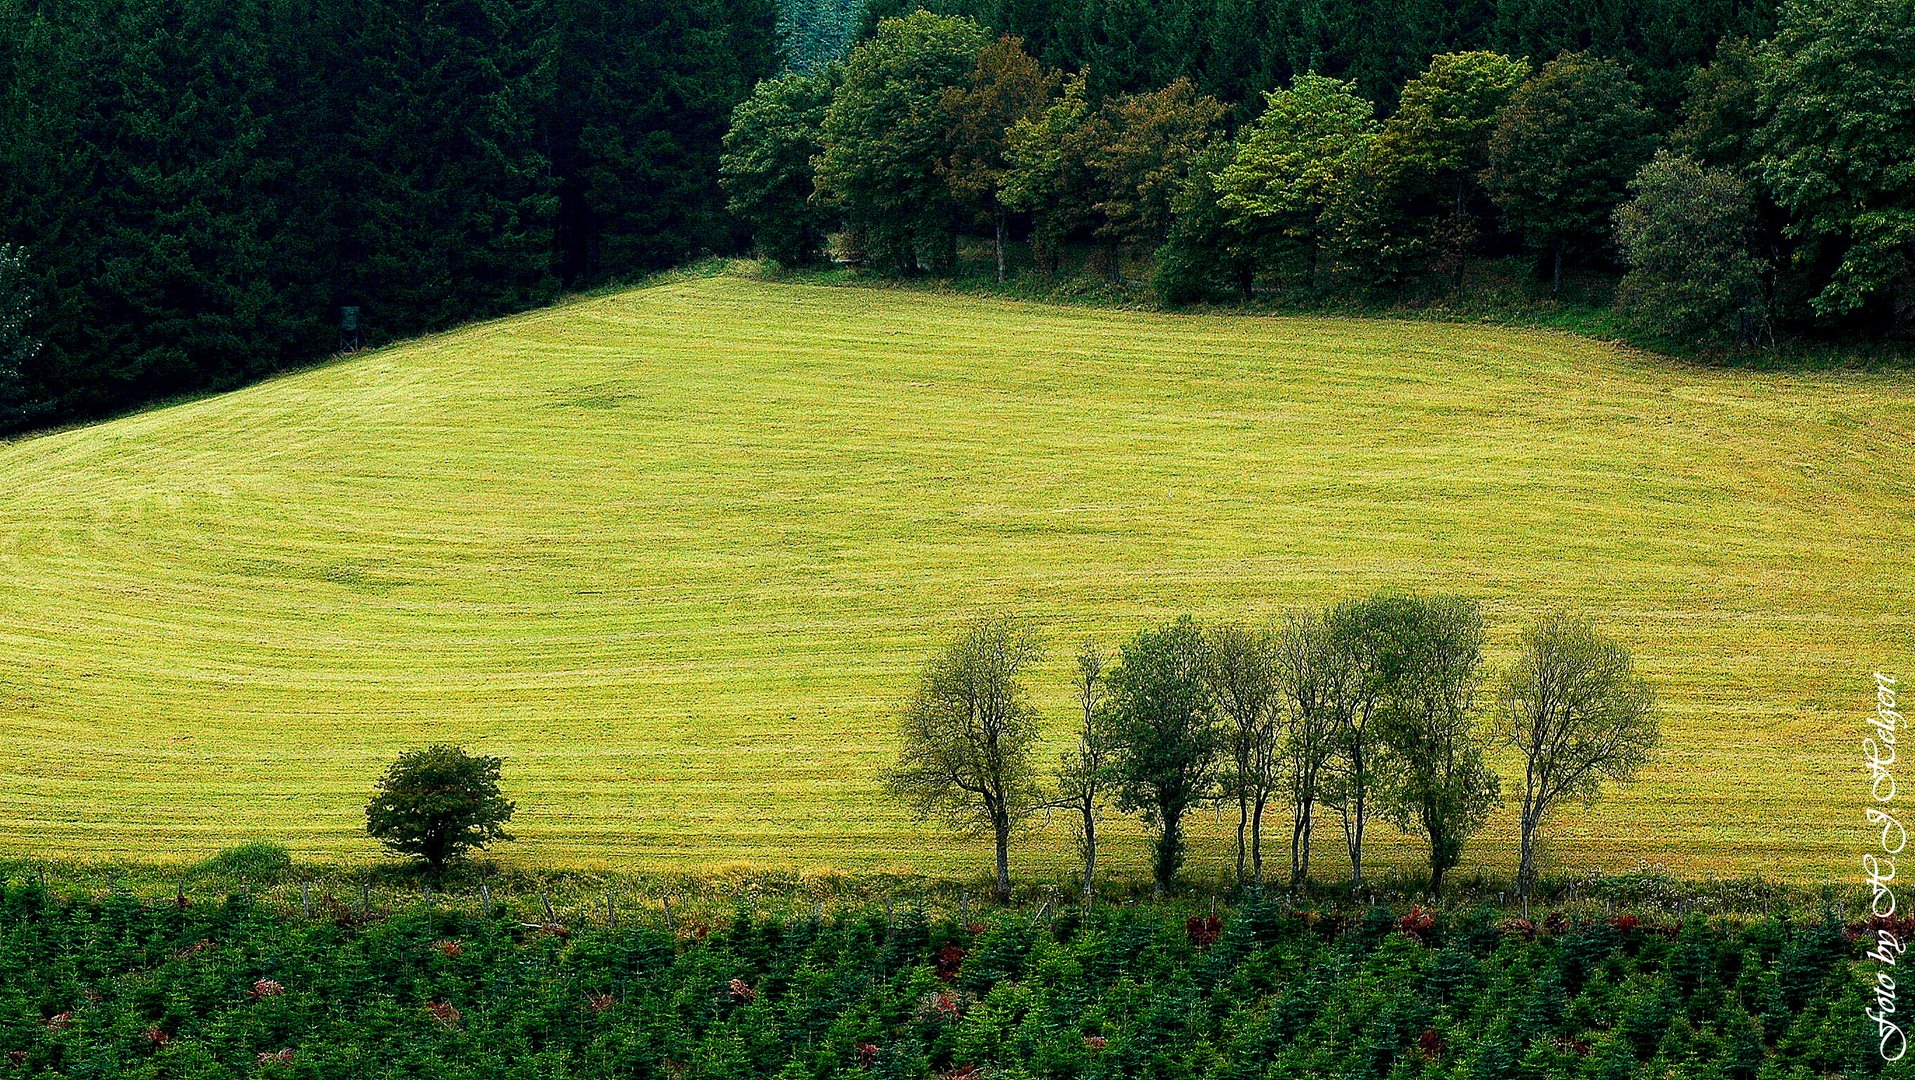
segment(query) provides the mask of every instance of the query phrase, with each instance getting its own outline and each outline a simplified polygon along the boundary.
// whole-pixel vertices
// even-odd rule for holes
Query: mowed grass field
[[[1666,749],[1638,786],[1561,820],[1550,856],[1557,868],[1623,870],[1650,861],[1690,875],[1851,876],[1867,843],[1860,745],[1878,668],[1915,679],[1915,382],[1891,375],[1775,375],[1693,368],[1565,335],[1421,323],[1135,313],[717,276],[634,289],[409,343],[216,397],[0,446],[0,855],[186,861],[243,838],[279,838],[303,856],[351,861],[377,857],[360,830],[371,783],[398,751],[443,739],[501,755],[520,811],[501,857],[527,865],[699,870],[737,866],[964,874],[984,869],[983,845],[913,825],[879,798],[875,776],[894,750],[893,712],[927,652],[979,609],[1013,607],[1041,620],[1053,647],[1035,688],[1063,749],[1071,652],[1087,634],[1111,645],[1149,620],[1259,618],[1389,585],[1467,593],[1486,602],[1497,665],[1533,616],[1573,605],[1631,644],[1666,701]],[[1063,820],[1036,828],[1013,868],[1061,874],[1073,857]],[[1472,849],[1467,867],[1509,873],[1515,817],[1507,809]],[[1206,813],[1193,848],[1194,873],[1211,875],[1228,857],[1225,825]],[[1119,830],[1112,873],[1145,874],[1135,827]],[[1408,869],[1421,854],[1384,828],[1379,861]],[[1325,823],[1321,865],[1341,873],[1335,824]]]

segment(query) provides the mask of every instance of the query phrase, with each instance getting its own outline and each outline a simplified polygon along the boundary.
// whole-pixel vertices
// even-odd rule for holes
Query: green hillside
[[[0,854],[186,860],[242,837],[277,837],[307,856],[371,858],[359,826],[372,779],[400,748],[451,739],[501,755],[520,810],[505,858],[542,865],[977,870],[983,846],[916,829],[875,796],[898,702],[929,647],[981,607],[1013,606],[1041,618],[1055,647],[1039,688],[1054,730],[1069,728],[1064,668],[1083,634],[1114,642],[1149,619],[1257,617],[1390,584],[1466,592],[1485,600],[1498,663],[1527,619],[1558,604],[1577,604],[1634,647],[1668,704],[1666,754],[1634,790],[1563,822],[1554,864],[1625,869],[1644,859],[1697,875],[1846,873],[1864,848],[1859,742],[1876,668],[1915,676],[1915,384],[1888,375],[1772,375],[1684,367],[1565,335],[1419,323],[1146,314],[722,277],[631,290],[406,344],[229,394],[0,447]],[[1061,820],[1022,850],[1016,870],[1062,869],[1072,857]],[[1506,811],[1465,864],[1508,871],[1514,820]],[[1206,813],[1193,853],[1200,874],[1225,860],[1224,828]],[[1125,832],[1112,869],[1142,877],[1141,843]]]

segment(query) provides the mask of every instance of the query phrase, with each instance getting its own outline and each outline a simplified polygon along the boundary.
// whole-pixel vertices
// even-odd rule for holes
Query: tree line
[[[1201,626],[1189,617],[1139,630],[1112,654],[1087,641],[1075,657],[1076,739],[1048,772],[1039,763],[1039,721],[1027,679],[1045,650],[1034,624],[1012,613],[983,616],[927,661],[901,713],[901,749],[882,786],[916,816],[992,838],[997,895],[1010,895],[1009,854],[1014,835],[1038,811],[1063,810],[1076,834],[1086,895],[1095,885],[1101,826],[1107,808],[1139,816],[1151,833],[1152,878],[1159,894],[1170,889],[1185,858],[1187,816],[1208,804],[1235,808],[1235,877],[1245,885],[1266,883],[1266,825],[1287,817],[1285,884],[1298,889],[1310,880],[1313,843],[1324,818],[1333,814],[1352,867],[1352,891],[1362,890],[1368,828],[1380,819],[1419,836],[1426,845],[1431,896],[1504,796],[1503,781],[1486,756],[1500,745],[1522,759],[1517,894],[1526,899],[1537,880],[1539,840],[1551,816],[1568,802],[1593,802],[1605,783],[1632,780],[1660,738],[1655,694],[1624,646],[1580,618],[1554,614],[1527,629],[1517,656],[1502,672],[1487,671],[1482,654],[1484,620],[1479,604],[1463,597],[1383,591],[1258,625],[1230,622]]]
[[[237,383],[360,340],[374,343],[537,304],[568,290],[651,271],[743,240],[716,185],[719,144],[733,108],[778,63],[773,0],[438,0],[429,4],[324,0],[0,0],[0,429],[98,414],[164,395]]]
[[[1417,54],[1419,67],[1387,85],[1326,53],[1261,66],[1235,83],[1196,71],[1115,61],[1122,78],[1100,70],[1097,50],[996,33],[976,19],[921,10],[883,21],[840,62],[763,81],[734,113],[721,166],[730,204],[768,256],[788,265],[818,261],[835,231],[840,257],[887,273],[953,272],[962,235],[993,237],[1000,280],[1007,274],[1006,241],[1027,240],[1038,272],[1055,275],[1075,250],[1106,275],[1143,263],[1161,300],[1178,303],[1271,294],[1290,299],[1410,296],[1435,284],[1457,297],[1475,260],[1527,257],[1549,296],[1559,293],[1566,269],[1614,276],[1614,306],[1643,337],[1688,348],[1754,348],[1783,333],[1886,340],[1915,329],[1915,178],[1902,166],[1915,139],[1915,0],[1788,0],[1765,41],[1767,17],[1708,14],[1708,26],[1746,36],[1695,46],[1683,64],[1573,33],[1575,50],[1512,55],[1485,49]],[[984,13],[1013,28],[1028,27],[1009,0]],[[1191,56],[1140,49],[1139,58]]]

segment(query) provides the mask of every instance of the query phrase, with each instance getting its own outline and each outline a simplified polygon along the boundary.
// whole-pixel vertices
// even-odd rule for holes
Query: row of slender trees
[[[1078,737],[1047,776],[1039,761],[1040,719],[1028,682],[1045,649],[1035,624],[1012,613],[983,616],[928,661],[901,713],[902,749],[882,784],[917,817],[992,837],[997,893],[1009,896],[1011,840],[1034,813],[1065,810],[1078,840],[1086,894],[1094,885],[1105,809],[1139,815],[1152,833],[1152,871],[1158,891],[1170,889],[1186,854],[1185,820],[1195,809],[1220,803],[1236,809],[1235,869],[1241,883],[1265,883],[1265,829],[1272,818],[1288,817],[1288,885],[1299,888],[1310,879],[1313,843],[1324,812],[1335,814],[1351,864],[1353,890],[1363,888],[1365,846],[1373,821],[1385,820],[1426,840],[1432,896],[1503,797],[1503,781],[1487,757],[1499,745],[1521,758],[1518,893],[1526,898],[1537,879],[1539,838],[1551,815],[1568,801],[1594,801],[1606,781],[1628,782],[1648,759],[1660,736],[1655,694],[1624,646],[1580,618],[1555,614],[1529,628],[1516,658],[1499,673],[1485,670],[1481,606],[1463,597],[1384,591],[1268,622],[1200,625],[1187,616],[1139,631],[1111,655],[1089,641],[1077,653],[1073,675]]]
[[[771,258],[797,264],[818,258],[828,232],[843,230],[849,257],[890,273],[951,270],[960,233],[994,236],[1002,279],[1006,237],[1028,236],[1039,268],[1055,273],[1067,248],[1090,245],[1095,264],[1114,274],[1125,259],[1152,261],[1158,293],[1171,303],[1251,295],[1258,287],[1306,297],[1362,289],[1394,294],[1437,280],[1460,292],[1471,259],[1527,251],[1553,294],[1567,266],[1625,269],[1617,304],[1646,334],[1695,345],[1755,344],[1780,321],[1797,330],[1890,336],[1915,328],[1915,244],[1903,224],[1915,207],[1915,181],[1895,165],[1915,135],[1915,0],[1788,3],[1772,40],[1728,42],[1689,77],[1687,95],[1666,106],[1647,96],[1626,63],[1592,52],[1564,52],[1543,63],[1484,50],[1439,53],[1380,103],[1355,82],[1299,68],[1259,102],[1227,102],[1182,75],[1159,87],[1109,90],[1091,69],[1059,70],[970,18],[921,11],[884,21],[839,64],[764,81],[734,115],[722,167],[732,206]]]

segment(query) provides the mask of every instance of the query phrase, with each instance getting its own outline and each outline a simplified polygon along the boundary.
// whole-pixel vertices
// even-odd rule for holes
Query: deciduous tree
[[[1324,75],[1299,74],[1288,89],[1268,92],[1266,111],[1237,138],[1231,160],[1216,182],[1219,207],[1225,212],[1234,239],[1261,268],[1289,269],[1291,275],[1313,276],[1324,225],[1323,213],[1338,185],[1344,183],[1375,132],[1374,106],[1356,93],[1353,85]]]
[[[1915,145],[1915,0],[1788,0],[1777,36],[1764,47],[1758,82],[1765,119],[1759,135],[1761,181],[1790,218],[1785,231],[1799,243],[1797,262],[1833,267],[1811,305],[1820,316],[1837,316],[1875,306],[1891,334],[1915,324],[1915,167],[1910,166],[1910,147]]]
[[[941,103],[949,118],[949,155],[939,165],[961,210],[993,227],[998,281],[1005,280],[1006,205],[1003,198],[1011,133],[1018,124],[1043,112],[1061,79],[1025,53],[1018,38],[1006,36],[982,48],[968,82],[945,89]]]
[[[1032,215],[1032,246],[1039,265],[1053,275],[1060,267],[1065,247],[1073,237],[1090,234],[1098,222],[1089,159],[1101,134],[1096,112],[1087,96],[1087,75],[1081,72],[1065,80],[1062,91],[1045,109],[1021,119],[1008,131],[1002,199],[1010,209]]]
[[[830,222],[829,214],[814,199],[813,158],[822,151],[822,123],[834,88],[830,68],[801,73],[797,71],[758,83],[751,96],[735,108],[720,162],[721,182],[728,195],[728,209],[750,227],[755,241],[767,257],[786,265],[804,265],[817,260]]]
[[[1107,662],[1104,654],[1093,642],[1086,642],[1078,653],[1072,684],[1079,711],[1077,746],[1060,756],[1058,804],[1071,813],[1083,869],[1084,895],[1093,896],[1098,855],[1098,833],[1103,805],[1113,780],[1111,765],[1116,749],[1112,733],[1104,678]]]
[[[1540,621],[1526,633],[1520,654],[1503,679],[1498,702],[1498,727],[1503,738],[1523,756],[1525,767],[1521,815],[1520,857],[1517,888],[1526,905],[1537,876],[1537,848],[1543,826],[1565,799],[1581,799],[1585,805],[1595,802],[1605,782],[1629,782],[1648,759],[1660,737],[1654,687],[1635,671],[1629,650],[1584,620],[1559,614]]]
[[[1384,123],[1377,139],[1376,156],[1381,176],[1402,217],[1399,223],[1450,277],[1454,290],[1460,290],[1467,259],[1482,235],[1484,203],[1480,177],[1489,162],[1489,142],[1503,109],[1529,72],[1528,62],[1490,52],[1476,51],[1435,55],[1427,69],[1404,86],[1398,108]]]
[[[382,777],[366,810],[367,833],[394,851],[423,859],[431,871],[438,873],[470,850],[486,848],[493,841],[513,839],[504,830],[516,807],[500,793],[501,760],[495,757],[472,755],[459,747],[441,744],[403,754]]]
[[[969,80],[988,35],[973,20],[941,16],[920,10],[906,17],[881,21],[875,35],[856,46],[844,65],[843,79],[823,117],[824,149],[815,161],[817,189],[840,212],[862,247],[891,269],[908,273],[917,271],[922,247],[936,264],[950,263],[955,210],[949,184],[936,167],[949,154],[950,120],[942,105],[944,92]]]
[[[1590,258],[1608,247],[1611,215],[1626,196],[1626,185],[1651,153],[1650,114],[1638,104],[1639,90],[1621,64],[1582,53],[1559,55],[1514,90],[1489,140],[1489,167],[1483,177],[1497,206],[1533,250],[1548,256],[1552,293],[1559,291],[1565,255]]]
[[[1764,264],[1750,251],[1756,223],[1747,186],[1729,171],[1701,166],[1689,158],[1663,150],[1630,181],[1631,198],[1614,216],[1616,242],[1627,270],[1618,288],[1617,307],[1645,333],[1702,345],[1752,345],[1765,328],[1762,282]]]
[[[1184,816],[1209,796],[1217,770],[1221,736],[1211,695],[1204,679],[1203,633],[1187,615],[1175,622],[1141,631],[1122,646],[1118,665],[1108,674],[1113,727],[1118,749],[1113,766],[1118,807],[1127,812],[1140,811],[1154,831],[1152,865],[1155,888],[1160,896],[1171,888],[1185,855]]]
[[[881,778],[887,793],[905,804],[919,820],[940,819],[959,829],[991,835],[995,850],[995,891],[1000,900],[1010,899],[1009,850],[1011,834],[1040,803],[1031,754],[1037,738],[1037,715],[1024,681],[1025,672],[1042,655],[1038,636],[1028,622],[1011,614],[980,617],[953,643],[926,663],[915,691],[902,710],[899,761]]]
[[[1283,703],[1279,664],[1279,639],[1272,630],[1225,623],[1204,630],[1204,677],[1219,717],[1225,762],[1219,778],[1224,796],[1235,800],[1239,814],[1236,830],[1236,870],[1238,881],[1263,882],[1261,832],[1264,812],[1278,785],[1279,720]]]
[[[1500,798],[1500,779],[1487,762],[1477,720],[1476,692],[1481,681],[1482,614],[1476,602],[1458,597],[1407,595],[1390,596],[1380,668],[1385,674],[1378,711],[1379,739],[1394,763],[1387,798],[1390,815],[1400,827],[1422,831],[1429,845],[1430,897],[1440,897],[1443,878],[1458,863],[1467,840],[1484,825]]]
[[[1179,79],[1158,91],[1120,96],[1102,110],[1103,132],[1088,159],[1095,186],[1097,211],[1103,217],[1098,234],[1110,243],[1152,250],[1164,242],[1170,228],[1174,201],[1205,151],[1221,136],[1226,107],[1216,99],[1199,93],[1189,79]]]

